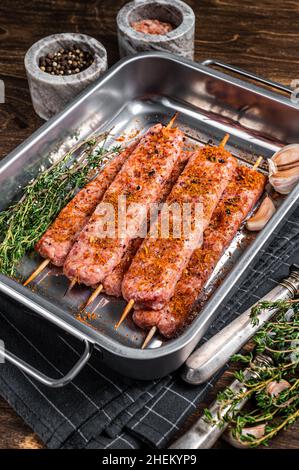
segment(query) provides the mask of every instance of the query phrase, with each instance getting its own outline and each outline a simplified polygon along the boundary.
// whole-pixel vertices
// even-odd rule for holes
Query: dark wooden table
[[[79,0],[75,2],[71,0],[0,0],[0,78],[5,81],[6,95],[6,103],[0,105],[0,158],[4,156],[26,138],[41,125],[42,121],[33,111],[23,63],[25,52],[34,42],[47,35],[60,32],[78,32],[88,34],[102,41],[108,52],[109,66],[118,61],[118,56],[115,19],[119,9],[127,0]],[[187,0],[196,13],[196,60],[201,61],[208,58],[216,58],[249,70],[257,74],[288,85],[294,79],[299,79],[299,9],[298,2],[291,0],[242,0]],[[5,401],[0,400],[0,448],[39,448],[43,446],[39,439]],[[272,442],[272,447],[289,448],[298,448],[299,425],[295,425]],[[222,377],[202,408],[212,400],[218,390],[228,384],[232,377],[232,370]],[[226,446],[220,442],[217,446]]]

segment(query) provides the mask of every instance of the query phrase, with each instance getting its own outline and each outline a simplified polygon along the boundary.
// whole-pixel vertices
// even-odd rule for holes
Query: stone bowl
[[[179,0],[135,0],[125,5],[119,12],[117,16],[118,39],[120,55],[122,57],[144,51],[165,51],[194,60],[194,54],[195,15],[190,6]],[[145,19],[157,19],[164,22],[169,22],[176,28],[163,35],[144,34],[133,29],[131,24],[136,21],[144,20]]]
[[[33,44],[26,54],[24,60],[33,106],[37,114],[42,118],[47,120],[61,110],[77,95],[92,82],[96,80],[107,68],[107,55],[106,50],[100,42],[88,35],[72,33],[62,33],[48,36]],[[52,75],[39,69],[39,59],[50,52],[54,52],[61,48],[68,48],[75,45],[82,49],[90,52],[95,57],[93,62],[87,69],[75,74],[62,76]]]

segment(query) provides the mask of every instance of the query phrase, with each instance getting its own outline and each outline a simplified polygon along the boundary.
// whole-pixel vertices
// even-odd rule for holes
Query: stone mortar
[[[194,55],[195,16],[193,10],[185,3],[179,0],[136,0],[125,5],[119,12],[117,16],[118,37],[119,49],[121,57],[128,55],[132,55],[144,51],[166,51],[186,58],[193,59]],[[145,34],[135,31],[131,26],[132,22],[139,21],[146,19],[156,19],[173,24],[176,28],[164,35],[159,35]]]
[[[100,42],[88,35],[72,33],[61,33],[52,35],[44,38],[34,44],[27,52],[24,60],[33,106],[37,114],[42,118],[47,120],[61,110],[77,95],[92,82],[96,80],[107,68],[107,55],[106,50]],[[79,73],[66,76],[62,76],[52,75],[43,71],[39,67],[39,58],[50,52],[55,52],[61,48],[68,48],[75,45],[84,50],[91,52],[94,57],[94,62],[86,69]]]

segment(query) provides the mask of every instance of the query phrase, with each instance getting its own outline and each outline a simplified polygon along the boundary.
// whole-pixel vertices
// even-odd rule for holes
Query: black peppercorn
[[[94,58],[90,52],[79,49],[81,48],[71,47],[73,48],[65,49],[62,48],[55,52],[50,52],[45,56],[41,57],[39,60],[39,68],[44,72],[54,75],[67,75],[76,74],[88,68],[93,62]]]

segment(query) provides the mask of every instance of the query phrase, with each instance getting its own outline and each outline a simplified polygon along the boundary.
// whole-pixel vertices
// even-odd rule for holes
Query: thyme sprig
[[[279,432],[295,422],[299,417],[299,381],[298,377],[299,367],[299,301],[285,301],[261,302],[254,307],[251,312],[253,324],[257,321],[259,315],[263,309],[277,310],[274,318],[263,326],[254,337],[255,352],[262,353],[272,358],[273,363],[266,366],[261,367],[256,364],[253,353],[235,355],[231,359],[247,365],[246,374],[242,370],[235,373],[235,377],[242,383],[242,390],[236,394],[229,387],[218,394],[217,398],[220,403],[222,409],[227,408],[225,416],[216,421],[211,419],[208,410],[205,410],[205,419],[213,424],[221,427],[225,423],[229,423],[233,437],[241,443],[251,446],[268,445],[269,441]],[[276,386],[283,380],[288,384],[287,388],[274,395],[270,393],[269,385]],[[250,406],[246,406],[242,411],[238,410],[238,406],[245,398],[250,399]],[[264,426],[262,435],[257,437],[252,430],[257,426]],[[258,372],[252,375],[251,372]]]
[[[39,175],[23,189],[23,195],[19,201],[0,213],[0,272],[13,277],[16,273],[16,266],[26,252],[30,251],[46,230],[60,211],[83,186],[94,176],[105,160],[120,150],[119,145],[108,150],[104,147],[109,133],[103,133],[93,138],[77,144],[50,167]]]
[[[278,310],[282,313],[288,310],[290,306],[290,300],[284,300],[268,301],[264,300],[266,301],[261,301],[256,304],[256,305],[252,307],[250,315],[251,321],[253,325],[254,326],[255,326],[259,324],[259,316],[263,310]]]

